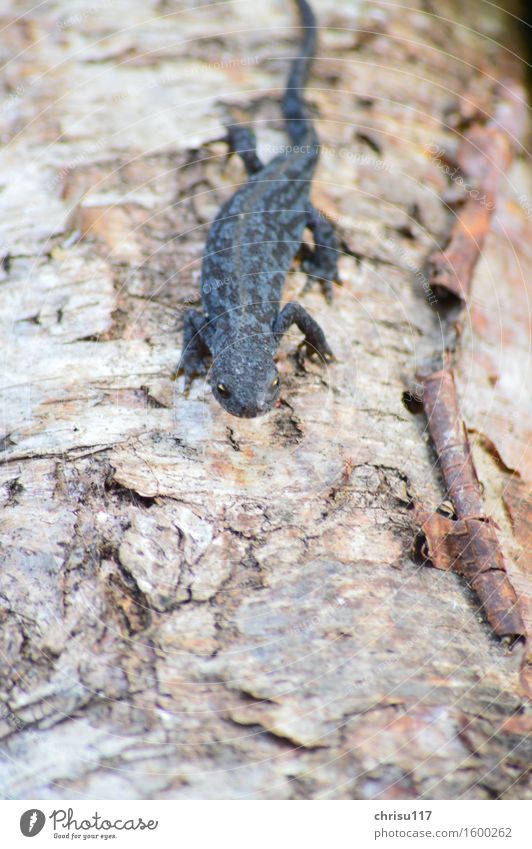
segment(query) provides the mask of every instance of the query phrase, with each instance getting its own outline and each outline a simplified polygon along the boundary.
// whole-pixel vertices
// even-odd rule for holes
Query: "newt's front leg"
[[[205,374],[208,369],[208,361],[211,355],[206,339],[206,329],[209,323],[207,318],[194,309],[189,309],[184,315],[184,334],[182,354],[177,369],[177,374],[185,374],[185,380],[184,390],[187,392],[194,377]]]
[[[306,355],[310,357],[313,353],[317,353],[323,362],[329,362],[335,358],[327,342],[323,331],[320,326],[302,306],[295,302],[289,302],[280,312],[274,324],[273,332],[282,336],[291,325],[295,324],[305,336],[301,344],[304,348]]]

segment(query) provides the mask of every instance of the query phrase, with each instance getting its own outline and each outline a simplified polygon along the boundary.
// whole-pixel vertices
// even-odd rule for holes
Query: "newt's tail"
[[[311,120],[307,113],[303,97],[303,91],[307,81],[311,65],[315,54],[317,37],[315,16],[309,4],[304,0],[296,0],[300,16],[301,24],[304,29],[304,37],[299,55],[293,63],[283,99],[283,113],[286,123],[287,130],[293,142],[297,144],[318,144],[318,139],[313,127]]]

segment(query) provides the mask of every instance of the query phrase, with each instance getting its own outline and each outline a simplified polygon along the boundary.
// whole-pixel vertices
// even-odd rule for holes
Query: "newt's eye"
[[[279,377],[277,377],[272,381],[271,386],[273,388],[277,387],[279,384]]]
[[[227,397],[231,394],[225,385],[226,384],[220,383],[216,386],[218,390],[222,396]]]

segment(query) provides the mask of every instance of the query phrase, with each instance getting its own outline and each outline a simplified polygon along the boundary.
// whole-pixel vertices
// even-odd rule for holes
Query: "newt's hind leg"
[[[307,206],[307,225],[313,234],[315,246],[313,251],[308,251],[301,264],[301,268],[308,276],[304,291],[308,290],[317,279],[320,284],[324,295],[328,303],[332,303],[333,282],[338,279],[337,261],[339,254],[338,244],[333,226],[330,221],[309,202]]]
[[[184,315],[184,333],[182,353],[177,370],[178,375],[185,374],[185,383],[184,390],[187,394],[194,377],[205,374],[208,369],[208,361],[210,357],[210,351],[205,338],[205,329],[208,324],[208,320],[196,310],[190,309]]]
[[[300,346],[309,358],[315,352],[323,362],[329,362],[335,358],[326,340],[323,330],[311,315],[299,304],[295,302],[288,302],[278,315],[273,328],[274,333],[282,336],[291,325],[295,324],[304,334],[304,339]]]
[[[253,175],[263,168],[263,164],[257,155],[255,134],[248,126],[232,125],[228,129],[228,141],[233,151],[239,155],[243,161],[249,175]]]

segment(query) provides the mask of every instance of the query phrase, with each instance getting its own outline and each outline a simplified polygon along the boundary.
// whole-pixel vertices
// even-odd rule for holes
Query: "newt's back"
[[[258,172],[231,198],[222,207],[210,231],[206,247],[202,272],[202,295],[205,306],[210,316],[230,308],[252,304],[270,304],[266,318],[270,321],[276,313],[287,273],[293,258],[299,249],[307,219],[307,206],[310,184],[317,159],[317,146],[307,146],[308,150],[300,150],[279,155]]]

